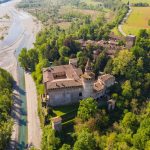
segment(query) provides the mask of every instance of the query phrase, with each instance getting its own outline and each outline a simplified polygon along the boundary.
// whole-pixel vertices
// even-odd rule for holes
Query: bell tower
[[[93,73],[93,69],[91,63],[89,58],[85,67],[85,71],[83,75],[82,76],[83,90],[83,98],[85,98],[93,96],[93,89],[95,78],[95,74]]]

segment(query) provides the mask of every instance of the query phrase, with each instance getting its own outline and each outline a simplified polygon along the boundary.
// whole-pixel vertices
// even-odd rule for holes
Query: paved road
[[[10,149],[16,149],[16,146],[20,149],[22,150],[26,148],[28,144],[34,143],[32,144],[36,146],[35,147],[39,148],[41,139],[41,135],[40,124],[39,119],[37,113],[35,113],[29,110],[31,107],[36,109],[37,107],[36,90],[35,86],[32,81],[31,83],[32,83],[29,90],[28,85],[28,80],[29,79],[25,80],[24,71],[18,65],[17,61],[17,57],[23,47],[32,48],[33,46],[33,42],[35,41],[35,37],[40,28],[40,25],[36,23],[30,15],[22,11],[17,11],[19,10],[15,9],[15,4],[19,2],[21,0],[13,0],[10,2],[8,2],[0,5],[0,14],[5,13],[3,14],[7,13],[11,14],[12,23],[9,29],[8,35],[4,40],[0,42],[0,67],[1,67],[9,71],[14,77],[16,81],[14,93],[14,103],[12,111],[12,116],[14,119],[14,123],[11,143],[10,145]],[[35,92],[34,98],[30,99],[31,90]],[[28,100],[33,100],[31,104],[27,106],[27,101],[30,101]],[[35,132],[32,132],[32,129],[34,129]],[[27,85],[27,87],[24,86]],[[30,27],[29,25],[30,22]],[[36,126],[34,125],[37,124]]]

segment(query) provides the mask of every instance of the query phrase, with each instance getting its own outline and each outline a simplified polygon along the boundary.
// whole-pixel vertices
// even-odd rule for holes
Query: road
[[[122,26],[123,28],[124,23],[125,23],[132,12],[132,10],[131,6],[129,6],[129,10],[125,17],[121,23],[118,27],[119,32],[124,36],[127,36],[125,32],[124,33]]]
[[[24,12],[16,9],[15,6],[20,0],[12,0],[12,1],[5,3],[1,4],[0,7],[0,16],[3,14],[9,14],[11,18],[11,24],[9,28],[8,34],[4,39],[3,41],[0,41],[0,67],[1,67],[9,71],[13,76],[16,82],[14,86],[14,94],[13,96],[14,100],[14,104],[12,110],[12,116],[14,119],[14,123],[12,137],[9,150],[10,149],[17,149],[17,148],[22,150],[26,148],[27,146],[33,144],[36,148],[40,148],[41,137],[41,133],[40,124],[37,112],[37,101],[36,88],[34,83],[31,77],[32,76],[28,74],[27,78],[25,78],[24,70],[18,65],[17,58],[22,48],[26,47],[28,49],[33,47],[33,42],[35,41],[35,37],[38,31],[41,29],[41,25],[35,21],[35,18],[34,18],[27,13]],[[33,108],[33,111],[29,110]]]

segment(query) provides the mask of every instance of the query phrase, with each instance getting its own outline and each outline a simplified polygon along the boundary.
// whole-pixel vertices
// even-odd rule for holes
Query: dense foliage
[[[134,47],[129,50],[128,49],[119,51],[113,59],[107,56],[105,48],[102,51],[93,63],[94,72],[98,75],[100,71],[112,74],[116,77],[116,84],[108,90],[110,97],[116,101],[116,107],[114,111],[108,111],[106,107],[103,109],[99,109],[94,99],[90,98],[80,101],[79,108],[75,120],[75,124],[69,136],[72,141],[70,144],[68,141],[64,142],[64,138],[66,138],[63,133],[58,134],[52,130],[50,125],[44,127],[42,145],[42,149],[68,149],[72,148],[76,150],[89,149],[89,150],[102,149],[110,149],[108,150],[119,149],[124,150],[133,149],[148,150],[150,145],[150,135],[149,131],[150,121],[149,114],[150,106],[149,102],[150,92],[150,32],[145,30],[141,30],[138,36]],[[83,69],[88,58],[93,59],[93,51],[97,48],[89,44],[83,49],[79,42],[80,39],[85,40],[93,40],[97,41],[103,39],[108,40],[109,34],[111,29],[119,25],[128,11],[128,6],[118,4],[117,11],[119,15],[111,22],[107,22],[104,16],[99,17],[93,22],[90,17],[84,17],[80,20],[74,21],[69,29],[65,31],[59,28],[54,26],[49,29],[46,29],[39,33],[36,40],[34,48],[28,51],[23,49],[19,57],[20,63],[25,70],[31,71],[37,85],[38,91],[41,95],[44,91],[44,87],[42,85],[42,68],[53,65],[67,64],[69,59],[77,57],[79,67]],[[112,3],[116,4],[118,0],[114,0]],[[101,0],[96,0],[99,2],[104,2]],[[105,3],[109,2],[109,0],[105,2]],[[81,6],[85,8],[85,5]],[[106,5],[105,7],[111,7]],[[114,9],[113,7],[109,9]]]
[[[97,103],[94,99],[90,98],[80,101],[80,103],[74,127],[74,143],[69,146],[68,143],[63,145],[62,149],[66,148],[71,147],[75,150],[90,149],[90,150],[101,149],[109,149],[111,150],[116,149],[120,149],[124,150],[133,149],[148,150],[150,145],[149,143],[150,137],[149,129],[150,123],[150,119],[149,115],[150,111],[150,104],[148,100],[150,96],[150,49],[149,45],[150,33],[145,30],[141,30],[137,39],[135,46],[129,50],[123,50],[118,53],[117,56],[109,60],[104,70],[116,76],[117,83],[113,86],[110,90],[111,97],[117,101],[115,110],[113,111],[102,110],[97,107]],[[61,141],[62,140],[61,136],[55,134],[55,138],[60,137]],[[61,144],[58,146],[61,147]]]
[[[25,70],[33,72],[32,73],[33,77],[36,81],[37,87],[38,87],[38,91],[41,95],[44,91],[42,84],[41,86],[42,80],[42,68],[47,66],[54,65],[67,64],[69,60],[69,58],[72,58],[77,57],[79,61],[78,60],[79,66],[84,70],[84,66],[87,60],[87,58],[89,58],[93,59],[92,56],[93,50],[97,48],[90,45],[87,45],[85,49],[81,49],[81,46],[78,40],[80,39],[87,40],[89,39],[94,40],[99,40],[103,39],[108,40],[109,35],[112,28],[118,24],[122,19],[128,10],[128,8],[124,4],[118,11],[119,15],[111,22],[107,22],[103,16],[99,17],[94,21],[93,22],[89,16],[88,16],[72,23],[71,27],[67,30],[65,31],[61,29],[57,26],[51,26],[51,28],[50,29],[46,29],[40,32],[37,36],[34,48],[29,50],[23,49],[20,54],[19,57],[19,61],[21,65]],[[95,68],[95,72],[97,75],[99,71],[103,71],[108,59],[104,51],[103,54],[100,54],[99,59],[95,65],[94,68]],[[101,64],[100,67],[97,65]]]
[[[107,14],[108,12],[112,12],[113,14],[117,16],[119,14],[117,13],[121,8],[122,10],[122,1],[118,0],[73,0],[42,0],[44,1],[38,0],[22,0],[18,5],[19,8],[22,8],[33,14],[35,16],[47,26],[53,25],[56,24],[60,24],[60,26],[63,26],[63,23],[71,23],[75,21],[81,21],[85,18],[89,16],[93,16],[90,13],[91,9],[95,11],[95,16],[98,12],[98,14]]]
[[[13,80],[10,74],[4,70],[0,68],[0,149],[3,150],[1,149],[6,149],[6,147],[7,147],[11,136],[12,128],[12,121],[10,116],[12,103],[12,88]]]

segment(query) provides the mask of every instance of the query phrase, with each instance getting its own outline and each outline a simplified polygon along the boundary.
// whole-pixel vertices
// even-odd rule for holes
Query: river
[[[0,0],[0,4],[10,1],[8,0]]]
[[[14,120],[14,124],[12,136],[11,143],[10,145],[11,149],[16,149],[23,150],[27,148],[31,143],[28,142],[28,136],[27,107],[26,91],[25,87],[25,83],[24,70],[19,66],[17,61],[19,53],[20,53],[21,49],[25,47],[29,49],[33,47],[33,44],[35,40],[36,35],[39,31],[40,29],[40,25],[35,22],[35,21],[31,15],[15,8],[15,5],[21,0],[12,0],[8,2],[7,0],[0,0],[0,10],[0,14],[9,14],[11,19],[11,23],[8,31],[8,35],[1,41],[0,42],[0,67],[4,68],[5,69],[11,73],[16,81],[14,93],[15,93],[14,105],[12,111],[12,116]],[[29,25],[30,22],[30,27]]]

